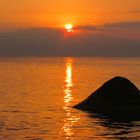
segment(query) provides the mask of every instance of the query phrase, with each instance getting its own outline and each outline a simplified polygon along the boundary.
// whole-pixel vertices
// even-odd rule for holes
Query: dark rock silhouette
[[[113,113],[120,112],[124,113],[125,112],[129,113],[134,112],[140,113],[140,92],[138,88],[131,82],[127,79],[122,77],[114,77],[114,78],[110,80],[105,83],[98,89],[94,92],[86,99],[80,103],[73,107],[81,110],[96,112],[103,113]]]

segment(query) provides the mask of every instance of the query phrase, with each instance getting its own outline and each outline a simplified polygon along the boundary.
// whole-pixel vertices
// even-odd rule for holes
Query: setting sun
[[[66,24],[65,27],[65,29],[70,30],[74,27],[73,26],[72,24]]]
[[[65,29],[69,32],[71,32],[73,28],[73,25],[71,24],[65,24]]]

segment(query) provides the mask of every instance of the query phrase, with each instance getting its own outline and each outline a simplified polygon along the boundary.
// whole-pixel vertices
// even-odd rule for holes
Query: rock
[[[105,83],[98,89],[94,92],[86,99],[80,103],[73,107],[81,110],[96,112],[104,113],[123,112],[139,112],[140,114],[140,92],[138,88],[131,82],[127,79],[122,77],[117,77],[119,76],[115,77]]]

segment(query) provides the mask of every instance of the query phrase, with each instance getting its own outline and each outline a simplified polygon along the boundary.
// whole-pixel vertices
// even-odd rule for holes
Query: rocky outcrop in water
[[[115,77],[105,83],[98,89],[94,92],[86,99],[73,107],[82,110],[96,112],[106,112],[110,113],[117,112],[139,112],[140,114],[140,92],[138,88],[130,81],[127,79],[123,77]]]

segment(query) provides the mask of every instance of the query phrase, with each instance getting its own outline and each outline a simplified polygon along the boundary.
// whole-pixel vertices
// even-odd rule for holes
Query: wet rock
[[[136,112],[140,113],[140,92],[138,88],[130,81],[127,79],[126,78],[117,76],[118,77],[115,77],[105,83],[98,89],[94,92],[86,99],[80,103],[74,106],[74,108],[87,111],[98,112],[103,113],[103,112],[107,113],[120,112],[127,112],[131,113],[132,112]]]

